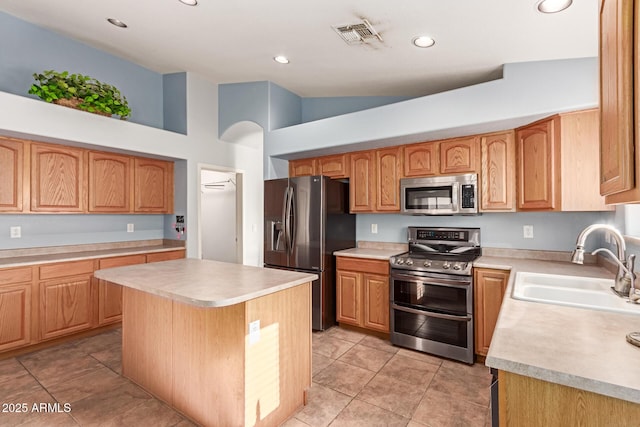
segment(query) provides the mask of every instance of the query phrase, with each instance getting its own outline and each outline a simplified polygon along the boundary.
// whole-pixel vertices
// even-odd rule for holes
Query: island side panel
[[[640,405],[630,402],[578,389],[504,371],[499,371],[499,410],[500,426],[526,426],[535,427],[558,426],[611,426],[624,427],[638,426],[640,418]]]
[[[281,424],[304,404],[305,394],[311,383],[311,284],[308,283],[248,301],[246,305],[246,328],[252,322],[260,320],[260,329],[259,336],[249,334],[245,336],[246,351],[245,356],[245,426],[271,426]]]
[[[246,330],[245,313],[245,303],[219,308],[205,308],[174,302],[173,315],[173,383],[174,387],[173,404],[176,409],[202,425],[221,426],[241,426],[244,422],[244,339]]]
[[[123,375],[166,402],[172,405],[172,313],[173,301],[123,286],[122,367]]]

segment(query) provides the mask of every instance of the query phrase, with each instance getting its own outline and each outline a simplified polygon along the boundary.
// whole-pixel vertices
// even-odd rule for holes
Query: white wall
[[[177,179],[187,183],[186,188],[176,188],[176,192],[186,192],[186,206],[177,206],[177,214],[185,214],[187,233],[187,257],[197,257],[197,236],[198,162],[245,170],[243,205],[246,210],[244,228],[245,247],[254,247],[245,254],[244,264],[260,265],[260,250],[262,243],[262,149],[241,144],[224,142],[217,139],[218,96],[216,84],[207,81],[194,74],[187,74],[187,98],[188,134],[184,135],[87,113],[0,91],[0,133],[59,143],[74,143],[186,160],[186,179]],[[176,200],[184,200],[184,194],[176,194]]]
[[[202,259],[206,259],[233,263],[237,262],[236,227],[236,196],[235,173],[202,170],[201,199],[201,215],[200,226],[202,246]],[[206,187],[206,183],[221,183],[218,187]]]

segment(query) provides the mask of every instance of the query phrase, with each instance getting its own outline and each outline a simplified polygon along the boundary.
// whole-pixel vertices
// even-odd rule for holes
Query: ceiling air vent
[[[374,39],[382,42],[382,38],[373,27],[368,20],[364,19],[361,22],[347,25],[333,26],[332,27],[347,44],[362,44]]]

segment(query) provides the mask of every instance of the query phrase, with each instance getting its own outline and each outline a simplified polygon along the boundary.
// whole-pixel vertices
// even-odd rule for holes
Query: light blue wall
[[[385,214],[357,214],[357,223],[356,237],[358,241],[407,242],[407,226],[432,226],[477,227],[481,228],[481,243],[483,247],[570,251],[574,249],[577,236],[587,226],[594,223],[614,224],[614,212],[562,212],[552,213],[533,212],[529,213],[487,213],[477,216],[420,216]],[[534,239],[523,239],[523,225],[532,225],[534,229]],[[590,239],[588,249],[598,247],[601,243],[599,236],[594,236],[593,240]],[[378,234],[371,234],[371,224],[378,224]]]
[[[236,123],[244,121],[249,121],[254,122],[261,126],[264,130],[269,130],[269,82],[263,81],[261,82],[251,82],[245,83],[223,84],[219,85],[218,90],[218,136],[221,137],[227,129]]]
[[[295,125],[301,123],[301,98],[297,95],[273,83],[269,82],[269,130],[277,129]]]
[[[164,217],[160,215],[60,215],[10,215],[2,214],[0,218],[0,249],[11,249],[56,246],[80,244],[117,242],[154,239],[164,239]],[[18,239],[9,239],[9,229],[13,226],[20,226],[22,237]],[[126,233],[128,223],[134,224],[134,233]]]
[[[372,108],[412,99],[411,97],[389,96],[375,96],[367,97],[360,96],[358,97],[314,97],[302,98],[302,117],[301,121],[304,123],[317,120]]]
[[[163,119],[164,129],[186,135],[187,133],[187,110],[186,87],[187,80],[186,73],[175,73],[162,75],[163,83]]]
[[[46,70],[67,71],[88,75],[106,83],[114,85],[125,95],[132,110],[132,114],[129,121],[162,129],[163,122],[162,76],[138,65],[21,20],[0,11],[0,90],[17,95],[35,97],[27,93],[33,81],[32,74]]]

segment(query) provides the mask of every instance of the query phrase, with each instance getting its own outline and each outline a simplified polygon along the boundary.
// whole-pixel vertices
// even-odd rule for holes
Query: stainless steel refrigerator
[[[355,247],[355,215],[349,214],[349,190],[348,183],[334,180],[324,176],[307,176],[290,178],[266,180],[264,190],[264,217],[265,230],[264,253],[265,267],[316,273],[320,278],[312,283],[312,329],[317,330],[324,330],[335,324],[335,258],[332,253],[337,250]]]

